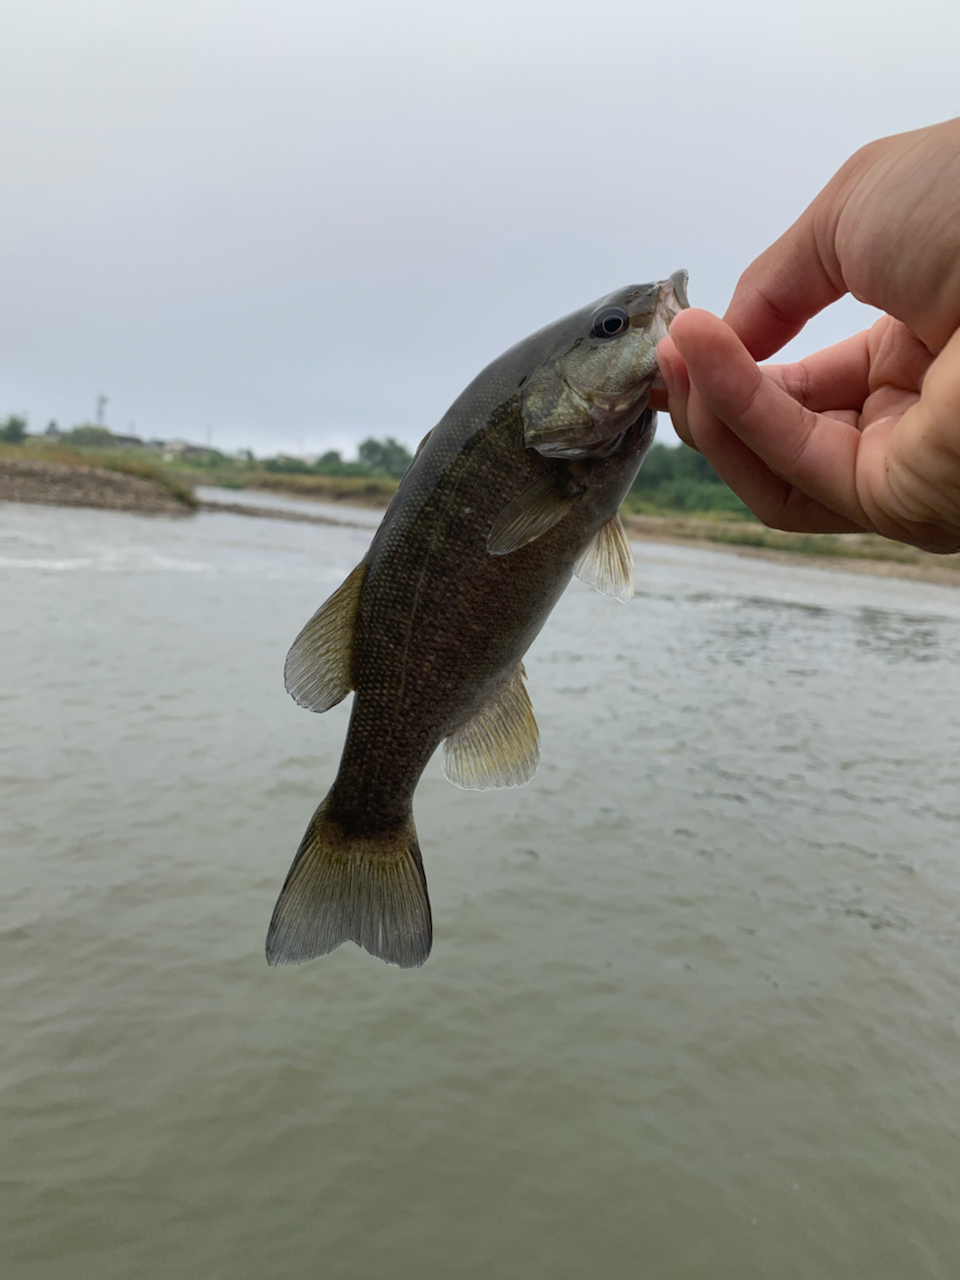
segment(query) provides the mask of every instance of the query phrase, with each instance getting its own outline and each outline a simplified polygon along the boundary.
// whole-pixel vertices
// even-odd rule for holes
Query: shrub
[[[23,442],[27,433],[27,419],[23,416],[11,414],[0,426],[0,438],[3,442],[17,444]]]
[[[81,447],[109,447],[115,445],[115,438],[114,433],[104,426],[89,424],[81,424],[74,428],[63,437],[64,442]]]
[[[358,448],[358,456],[360,463],[374,473],[385,474],[397,479],[402,478],[413,459],[406,447],[392,437],[379,441],[371,437],[361,443]]]

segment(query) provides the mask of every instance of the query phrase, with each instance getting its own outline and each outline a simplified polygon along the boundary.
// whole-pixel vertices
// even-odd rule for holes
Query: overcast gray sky
[[[480,367],[526,333],[622,284],[660,278],[685,265],[693,303],[722,311],[742,268],[789,224],[847,156],[866,140],[960,114],[960,6],[953,0],[682,0],[656,4],[618,0],[403,0],[332,4],[302,0],[0,0],[0,414],[28,411],[32,429],[93,419],[97,393],[108,394],[107,422],[116,430],[197,440],[262,452],[346,450],[370,433],[416,443]],[[860,328],[871,313],[847,301],[818,318],[792,347],[799,354]]]

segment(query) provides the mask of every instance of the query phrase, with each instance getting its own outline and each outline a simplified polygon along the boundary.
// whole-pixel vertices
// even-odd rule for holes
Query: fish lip
[[[667,328],[680,310],[686,309],[690,306],[686,291],[689,278],[687,270],[681,269],[674,272],[668,279],[661,282],[657,308]]]
[[[687,294],[687,287],[689,280],[689,273],[684,269],[680,269],[671,274],[670,278],[674,286],[674,294],[677,300],[680,309],[688,309],[690,305]]]
[[[675,272],[667,279],[659,282],[659,290],[654,317],[649,328],[649,338],[654,350],[663,338],[667,336],[671,323],[680,311],[689,307],[686,289],[688,273],[682,269]],[[666,390],[659,369],[655,367],[649,389]]]

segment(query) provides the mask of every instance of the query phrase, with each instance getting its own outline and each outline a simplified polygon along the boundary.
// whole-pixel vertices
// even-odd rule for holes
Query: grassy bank
[[[330,476],[297,474],[280,474],[252,468],[233,476],[223,487],[280,492],[294,496],[380,508],[387,508],[400,481],[386,477]],[[221,483],[205,474],[199,483],[212,484]]]
[[[915,577],[951,585],[960,585],[960,555],[938,555],[867,533],[842,535],[791,533],[768,529],[754,520],[729,520],[712,513],[691,516],[666,513],[655,515],[636,515],[625,509],[621,512],[630,538],[705,546],[726,546],[766,558],[781,559],[800,557],[841,561],[851,568],[866,564],[887,565],[891,571],[899,567],[905,571],[899,576]]]
[[[92,467],[115,472],[155,483],[175,500],[186,507],[193,509],[198,505],[192,481],[159,459],[142,455],[142,451],[81,448],[30,440],[19,444],[0,443],[0,460],[8,459],[50,463],[78,467]]]

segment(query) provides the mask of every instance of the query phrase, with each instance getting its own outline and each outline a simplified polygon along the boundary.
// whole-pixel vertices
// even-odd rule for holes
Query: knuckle
[[[790,397],[805,407],[809,405],[811,394],[809,373],[802,362],[780,365],[779,374],[783,388]]]

